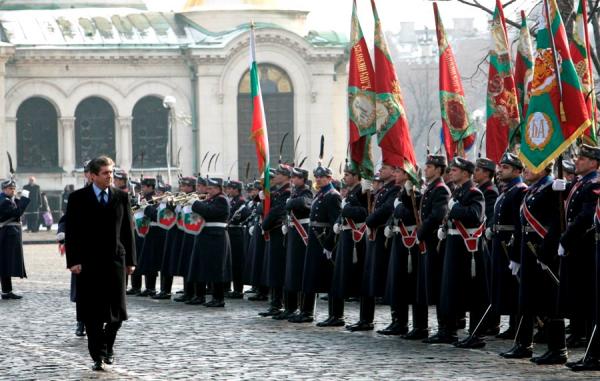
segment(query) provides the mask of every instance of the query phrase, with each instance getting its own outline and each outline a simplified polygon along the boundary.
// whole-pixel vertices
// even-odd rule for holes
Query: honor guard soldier
[[[466,311],[470,311],[470,331],[473,332],[476,325],[480,320],[488,303],[487,286],[482,254],[479,248],[479,239],[485,230],[485,201],[482,193],[474,184],[471,178],[475,168],[474,163],[459,157],[455,157],[450,166],[451,181],[457,186],[448,204],[448,212],[444,225],[438,230],[438,238],[446,240],[441,288],[440,307],[444,322],[444,327],[438,331],[437,339],[429,342],[446,343],[453,343],[457,341],[458,320],[463,317]]]
[[[279,315],[283,306],[283,288],[286,270],[286,257],[285,238],[281,228],[285,224],[286,210],[286,202],[290,196],[290,185],[291,169],[288,165],[280,164],[276,170],[275,175],[271,180],[272,185],[271,190],[271,205],[269,210],[262,223],[262,228],[266,242],[263,266],[263,282],[270,288],[271,294],[271,300],[268,310],[258,314],[264,317]]]
[[[250,210],[246,207],[246,201],[241,194],[243,187],[243,182],[232,180],[227,182],[226,189],[229,197],[230,209],[230,214],[227,230],[230,238],[232,257],[232,267],[233,291],[227,294],[227,297],[235,299],[243,299],[243,288],[244,284],[243,279],[244,253],[244,235],[243,222],[247,219],[250,214]]]
[[[438,228],[442,223],[447,211],[450,192],[444,181],[442,176],[445,172],[447,164],[446,157],[442,155],[427,155],[424,171],[426,186],[420,202],[419,213],[421,224],[417,231],[417,239],[425,244],[426,252],[420,263],[419,274],[417,281],[417,303],[425,303],[429,305],[435,305],[438,324],[438,330],[444,326],[439,309],[439,302],[444,252],[444,242],[440,242],[437,235]],[[408,333],[404,338],[413,340],[424,339],[427,343],[430,339],[425,337],[428,333],[428,329]],[[437,335],[432,335],[431,340],[437,340]],[[421,271],[424,266],[425,272]]]
[[[385,329],[377,331],[378,334],[389,335],[402,335],[408,333],[408,319],[409,305],[412,304],[413,328],[422,332],[426,332],[427,324],[427,305],[423,303],[416,304],[416,294],[417,278],[419,270],[420,248],[424,248],[417,240],[416,233],[417,225],[416,216],[418,212],[416,208],[418,200],[408,173],[403,168],[396,168],[394,174],[396,184],[400,189],[394,202],[394,211],[388,222],[384,232],[386,237],[391,243],[391,253],[389,259],[385,300],[390,306],[392,321]]]
[[[559,311],[566,317],[570,319],[571,327],[571,334],[567,340],[567,347],[585,346],[585,338],[590,338],[593,325],[595,307],[590,297],[590,290],[597,290],[594,258],[595,244],[593,220],[596,203],[598,196],[595,191],[600,188],[598,180],[598,168],[600,161],[600,148],[583,144],[580,148],[575,163],[575,171],[577,178],[565,189],[565,229],[561,236],[559,249],[560,263],[560,272]],[[558,190],[563,189],[564,180],[556,179],[553,187]]]
[[[565,179],[568,183],[570,183],[574,181],[576,177],[576,173],[575,166],[574,162],[570,159],[565,159],[567,160],[562,160],[563,172]]]
[[[20,198],[16,198],[16,184],[14,180],[11,179],[1,182],[0,205],[0,281],[2,293],[1,299],[21,299],[22,296],[13,293],[12,282],[12,277],[26,278],[26,274],[23,255],[21,218],[25,212],[29,201],[29,191],[22,189]]]
[[[362,292],[359,321],[345,327],[350,331],[361,331],[372,330],[375,308],[375,297],[384,297],[390,251],[391,247],[386,244],[387,239],[384,234],[385,224],[393,212],[393,203],[399,189],[395,184],[395,180],[393,175],[394,167],[388,164],[384,163],[380,170],[379,176],[383,184],[375,193],[373,203],[373,210],[366,218],[368,241],[367,241],[365,261],[362,284]]]
[[[333,252],[335,248],[335,235],[333,227],[339,217],[341,206],[341,197],[333,186],[331,169],[319,165],[313,172],[316,184],[319,190],[313,200],[310,212],[310,225],[308,233],[308,242],[306,250],[302,286],[302,297],[300,313],[291,317],[288,321],[295,323],[305,323],[314,321],[315,294],[330,291],[333,269]]]
[[[207,307],[224,307],[224,283],[231,282],[231,248],[226,228],[230,210],[228,201],[222,192],[223,180],[219,178],[207,178],[207,198],[203,201],[197,201],[192,204],[192,210],[205,220],[203,229],[195,238],[192,256],[190,262],[188,280],[196,283],[196,296],[200,299],[205,298],[206,288],[206,283],[212,283],[213,287],[212,300],[202,304]]]
[[[257,206],[249,228],[250,241],[249,246],[249,252],[248,283],[259,291],[254,295],[247,298],[251,301],[264,301],[268,300],[268,294],[269,290],[264,281],[263,271],[266,243],[262,228],[264,199],[264,194],[261,189],[256,200]],[[274,178],[276,174],[274,168],[269,168],[269,174],[270,178]]]
[[[324,321],[317,323],[318,327],[345,326],[344,313],[344,299],[351,297],[356,298],[360,296],[365,253],[366,237],[366,227],[365,222],[368,212],[368,203],[366,191],[362,190],[360,173],[355,166],[348,164],[344,170],[344,180],[347,190],[346,197],[341,200],[341,213],[338,221],[334,226],[334,231],[338,236],[332,285],[328,298],[329,307],[329,317]]]
[[[245,231],[244,236],[245,240],[244,249],[244,270],[243,275],[244,283],[251,286],[251,289],[243,293],[246,294],[257,294],[259,288],[252,283],[252,276],[254,260],[253,249],[255,242],[252,232],[256,229],[258,217],[257,209],[260,204],[259,192],[261,187],[259,181],[255,180],[254,182],[248,183],[246,187],[247,201],[247,207],[250,213],[246,220],[244,221]]]
[[[126,193],[130,193],[129,190],[129,186],[128,175],[126,171],[122,169],[116,168],[114,170],[113,178],[114,186],[119,189],[125,191]]]
[[[295,314],[299,306],[299,294],[302,290],[302,283],[309,228],[311,204],[313,199],[313,193],[306,183],[308,176],[308,171],[302,168],[294,167],[292,171],[291,181],[293,186],[290,197],[286,202],[285,207],[288,215],[282,230],[286,236],[286,256],[284,290],[284,312],[272,317],[277,320],[287,320]]]
[[[558,249],[560,233],[560,205],[558,193],[553,191],[552,164],[537,174],[526,167],[524,174],[525,179],[530,185],[526,192],[520,210],[520,220],[522,231],[520,246],[521,257],[518,264],[512,263],[513,271],[520,275],[519,290],[519,321],[514,345],[509,351],[499,354],[506,358],[531,358],[533,353],[533,331],[534,321],[538,316],[545,320],[545,331],[549,349],[543,356],[532,358],[533,362],[540,364],[564,363],[566,359],[565,335],[564,320],[558,317],[557,310],[558,282],[556,276],[559,266]]]

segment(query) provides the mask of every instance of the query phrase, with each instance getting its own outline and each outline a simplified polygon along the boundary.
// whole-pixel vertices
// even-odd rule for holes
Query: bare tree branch
[[[491,15],[493,15],[494,11],[482,5],[476,0],[469,1],[467,0],[456,0],[459,2],[466,5],[473,7],[478,8],[486,12]],[[520,23],[518,23],[514,21],[507,18],[505,19],[506,23],[514,27],[519,28],[520,28]],[[516,0],[511,0],[507,2],[507,5],[509,5]]]

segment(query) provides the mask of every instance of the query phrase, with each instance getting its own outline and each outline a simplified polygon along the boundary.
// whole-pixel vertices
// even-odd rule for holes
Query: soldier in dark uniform
[[[319,189],[312,202],[310,213],[310,226],[308,232],[308,243],[306,249],[302,286],[302,297],[300,313],[290,317],[289,321],[295,323],[305,323],[314,321],[315,293],[326,292],[330,290],[333,271],[333,252],[335,248],[335,234],[332,229],[340,214],[341,197],[332,184],[332,173],[330,169],[319,165],[313,172],[316,184]]]
[[[345,327],[350,331],[361,331],[372,330],[375,308],[375,297],[384,297],[391,245],[386,245],[387,240],[384,234],[385,224],[394,211],[393,202],[400,188],[395,185],[395,180],[393,176],[394,167],[385,163],[380,170],[379,176],[383,183],[382,187],[375,192],[373,202],[373,211],[367,216],[366,221],[368,238],[366,246],[366,253],[362,284],[360,312],[359,321]]]
[[[228,201],[222,192],[223,180],[219,178],[208,178],[206,187],[208,194],[207,200],[194,202],[191,209],[205,220],[202,232],[196,236],[189,268],[188,280],[196,283],[196,297],[200,299],[205,298],[206,288],[206,283],[212,283],[213,287],[212,300],[202,304],[207,307],[224,307],[224,282],[231,282],[231,248],[226,227],[230,213]]]
[[[426,331],[427,325],[427,303],[416,304],[416,291],[420,254],[420,247],[416,235],[417,224],[416,217],[417,213],[416,206],[421,196],[416,194],[412,183],[407,172],[399,167],[395,171],[396,184],[400,189],[394,202],[394,211],[388,222],[384,232],[386,237],[391,243],[391,253],[389,259],[385,300],[390,306],[392,321],[385,329],[377,331],[378,334],[389,335],[402,335],[408,333],[408,321],[409,305],[412,304],[413,328]]]
[[[293,187],[290,197],[287,201],[285,207],[287,214],[287,218],[282,228],[283,231],[286,236],[286,257],[284,291],[284,311],[272,317],[277,320],[287,320],[295,314],[299,305],[299,294],[302,290],[302,281],[304,268],[306,249],[308,243],[309,219],[310,212],[313,195],[311,190],[306,183],[308,176],[308,170],[296,167],[292,169],[292,175],[291,179]]]
[[[249,235],[250,237],[248,255],[249,258],[247,272],[247,283],[259,291],[256,294],[248,297],[249,301],[264,301],[268,300],[268,287],[265,285],[263,275],[263,266],[265,251],[265,238],[262,230],[263,212],[263,200],[264,194],[262,190],[259,190],[255,202],[255,212],[249,223]],[[270,168],[270,178],[275,177],[275,169]]]
[[[525,194],[520,211],[520,220],[522,231],[520,246],[521,257],[515,271],[520,274],[519,293],[519,322],[514,346],[508,351],[499,354],[506,358],[530,358],[533,353],[533,328],[535,317],[539,316],[545,319],[545,331],[549,350],[543,356],[532,358],[533,362],[540,364],[564,363],[566,359],[564,321],[557,313],[557,304],[558,286],[553,278],[558,272],[559,260],[557,255],[560,233],[560,205],[558,193],[552,190],[553,179],[551,175],[552,165],[551,164],[537,174],[526,168],[524,174],[525,179],[530,185]]]
[[[457,341],[458,320],[468,311],[470,312],[470,331],[472,332],[482,316],[485,309],[489,303],[487,292],[487,283],[482,255],[477,242],[485,230],[485,201],[482,193],[474,184],[471,178],[475,168],[474,163],[459,157],[455,157],[450,165],[452,182],[457,186],[448,205],[448,213],[446,217],[446,224],[438,230],[438,238],[446,240],[445,252],[441,286],[440,309],[445,325],[438,333],[436,343],[453,343]]]
[[[593,325],[595,305],[589,301],[589,292],[597,287],[595,280],[595,259],[593,254],[595,250],[595,243],[593,219],[596,203],[598,196],[594,191],[600,188],[597,171],[600,160],[600,149],[583,144],[575,161],[576,180],[567,187],[565,193],[565,230],[561,236],[559,249],[560,267],[559,311],[571,321],[571,334],[567,339],[567,347],[585,346],[585,338],[590,338]]]
[[[21,299],[22,296],[15,294],[12,287],[12,277],[25,278],[26,274],[24,262],[22,242],[22,229],[20,220],[26,209],[29,202],[29,191],[24,189],[21,193],[20,198],[16,198],[16,184],[14,180],[6,180],[1,183],[0,204],[0,281],[2,293],[1,299]]]
[[[564,177],[567,182],[573,182],[576,178],[576,172],[575,165],[573,161],[569,159],[565,160],[562,160],[563,171]]]
[[[253,260],[253,255],[251,249],[251,244],[254,242],[253,237],[250,233],[251,228],[256,220],[256,211],[260,201],[258,194],[260,186],[256,180],[246,185],[246,206],[249,212],[249,215],[243,223],[244,227],[244,266],[243,275],[244,283],[250,285],[250,289],[244,292],[244,294],[255,294],[258,292],[258,288],[251,284],[251,279]]]
[[[290,186],[291,168],[286,165],[280,164],[276,170],[275,175],[271,180],[271,201],[270,208],[262,223],[262,229],[265,235],[266,243],[263,266],[263,283],[270,288],[271,296],[270,306],[267,311],[258,314],[264,317],[279,315],[283,306],[283,291],[286,269],[286,257],[285,238],[281,229],[285,222],[286,212],[286,202],[290,196]]]
[[[344,182],[347,189],[346,197],[341,200],[341,213],[338,221],[334,226],[334,231],[338,236],[335,259],[334,271],[331,290],[328,297],[329,309],[329,317],[324,321],[317,323],[318,327],[345,326],[344,313],[344,301],[347,297],[360,297],[362,276],[364,268],[364,263],[366,239],[366,227],[365,222],[367,215],[368,204],[366,192],[362,192],[361,179],[358,169],[351,165],[346,165],[344,172]]]
[[[229,198],[230,206],[230,215],[227,228],[231,244],[232,258],[232,267],[233,291],[227,294],[228,298],[239,299],[243,298],[243,288],[244,284],[243,279],[244,257],[244,235],[243,222],[247,219],[250,214],[250,210],[246,207],[246,200],[241,195],[243,184],[239,181],[232,180],[228,182],[226,187]]]
[[[417,282],[417,303],[425,303],[429,305],[435,305],[438,324],[438,330],[443,330],[444,324],[439,308],[440,288],[444,254],[444,241],[440,242],[437,235],[438,228],[442,223],[447,211],[450,192],[442,177],[447,165],[446,157],[441,155],[429,155],[427,158],[424,173],[427,184],[422,196],[419,209],[421,225],[417,230],[417,239],[425,244],[426,252],[423,260],[419,261],[419,270]],[[425,339],[429,329],[419,330],[413,330],[402,338],[414,340]],[[425,340],[435,342],[437,338],[437,334]]]

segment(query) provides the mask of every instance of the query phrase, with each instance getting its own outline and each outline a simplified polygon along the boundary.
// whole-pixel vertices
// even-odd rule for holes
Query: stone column
[[[7,156],[5,153],[10,150],[16,165],[16,139],[15,128],[12,126],[12,131],[8,131],[6,116],[6,107],[5,96],[6,92],[5,87],[5,65],[8,59],[13,55],[15,50],[13,46],[9,44],[0,42],[0,121],[2,122],[0,125],[0,151],[4,154],[0,154],[0,178],[3,178],[8,175],[9,170]],[[14,137],[10,140],[9,132]],[[11,117],[15,117],[13,114]],[[13,124],[16,122],[16,119]]]
[[[60,164],[65,172],[72,172],[77,167],[84,164],[82,163],[76,163],[75,136],[75,116],[68,116],[59,118],[61,130],[59,145],[61,149],[62,153]]]
[[[129,171],[132,165],[132,116],[127,116],[123,117],[118,117],[118,133],[119,139],[117,139],[116,154],[117,155],[116,160],[122,169]]]

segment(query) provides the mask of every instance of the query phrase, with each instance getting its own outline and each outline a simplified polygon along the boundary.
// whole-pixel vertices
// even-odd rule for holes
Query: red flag
[[[515,63],[515,72],[514,76],[518,94],[519,104],[522,120],[526,116],[530,97],[531,85],[533,78],[534,56],[531,38],[524,11],[521,11],[521,25],[517,47],[517,53]]]

